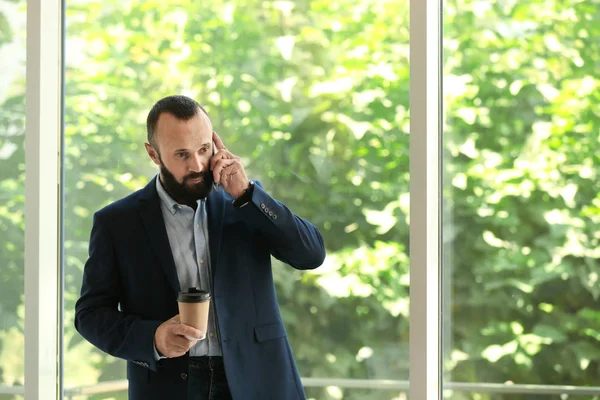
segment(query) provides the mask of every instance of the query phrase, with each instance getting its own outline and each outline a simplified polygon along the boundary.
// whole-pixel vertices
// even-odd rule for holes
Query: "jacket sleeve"
[[[322,236],[318,229],[306,220],[297,216],[282,203],[276,200],[265,191],[260,183],[256,182],[250,203],[238,209],[245,219],[268,239],[273,256],[297,269],[314,269],[321,265],[324,261],[326,253]]]
[[[101,350],[113,356],[127,360],[156,371],[159,365],[154,356],[154,333],[162,321],[144,320],[140,316],[126,314],[118,310],[119,301],[122,297],[122,289],[117,261],[111,237],[107,226],[96,213],[94,217],[94,221],[89,244],[89,257],[84,268],[81,295],[76,304],[75,317],[75,326],[78,332],[86,339]]]

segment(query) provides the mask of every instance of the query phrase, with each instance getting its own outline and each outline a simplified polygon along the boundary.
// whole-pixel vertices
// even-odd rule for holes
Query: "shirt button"
[[[214,333],[211,332],[209,335],[211,338],[214,338]]]
[[[188,379],[187,378],[187,374],[185,373],[181,373],[181,378],[184,380]]]
[[[201,258],[199,262],[201,263],[199,264],[201,264],[205,263],[204,262],[203,258],[202,260]]]
[[[196,224],[196,228],[199,228],[199,224]]]

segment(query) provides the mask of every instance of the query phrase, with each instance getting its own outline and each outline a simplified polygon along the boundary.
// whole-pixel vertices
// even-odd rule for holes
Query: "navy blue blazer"
[[[306,399],[281,317],[274,287],[271,266],[271,255],[297,269],[312,269],[321,265],[325,257],[325,250],[321,234],[312,224],[294,214],[283,204],[274,199],[257,183],[254,190],[252,202],[241,208],[233,208],[231,197],[221,189],[215,190],[208,196],[207,205],[210,255],[213,274],[213,299],[216,307],[226,374],[233,399],[254,400],[287,400]],[[75,327],[84,338],[106,353],[126,360],[130,400],[187,399],[188,356],[157,361],[154,357],[154,334],[159,324],[178,314],[177,297],[180,288],[156,189],[155,177],[146,187],[95,212],[89,247],[89,257],[84,269],[81,296],[76,304]]]

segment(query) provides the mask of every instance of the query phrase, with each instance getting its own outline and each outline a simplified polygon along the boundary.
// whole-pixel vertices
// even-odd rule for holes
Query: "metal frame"
[[[441,293],[440,277],[441,265],[440,237],[441,231],[441,175],[440,171],[441,115],[441,0],[410,0],[410,205],[410,384],[409,395],[411,399],[436,400],[441,398],[442,369],[441,360],[441,309],[440,305]]]
[[[444,382],[444,392],[516,394],[556,396],[562,396],[566,399],[570,396],[600,396],[600,387],[594,386],[540,385],[497,383],[477,383],[455,382]],[[408,392],[410,382],[403,380],[365,379],[323,378],[314,378],[307,377],[301,378],[304,387],[325,387],[334,386],[346,389],[364,389],[394,391],[402,393]],[[128,380],[121,380],[109,381],[96,384],[69,388],[64,390],[64,399],[71,400],[79,396],[122,392],[127,390]],[[0,394],[24,394],[23,386],[0,386]]]
[[[26,124],[25,147],[26,166],[25,205],[25,386],[25,396],[28,400],[49,399],[51,393],[55,393],[54,398],[58,398],[59,388],[58,359],[59,303],[59,211],[60,157],[59,146],[60,138],[61,82],[62,60],[61,0],[27,0]]]

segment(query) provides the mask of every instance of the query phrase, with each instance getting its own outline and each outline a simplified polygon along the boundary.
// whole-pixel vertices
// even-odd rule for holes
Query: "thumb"
[[[175,329],[175,333],[182,336],[195,338],[199,338],[202,336],[202,332],[199,330],[191,326],[183,324],[179,324]]]

